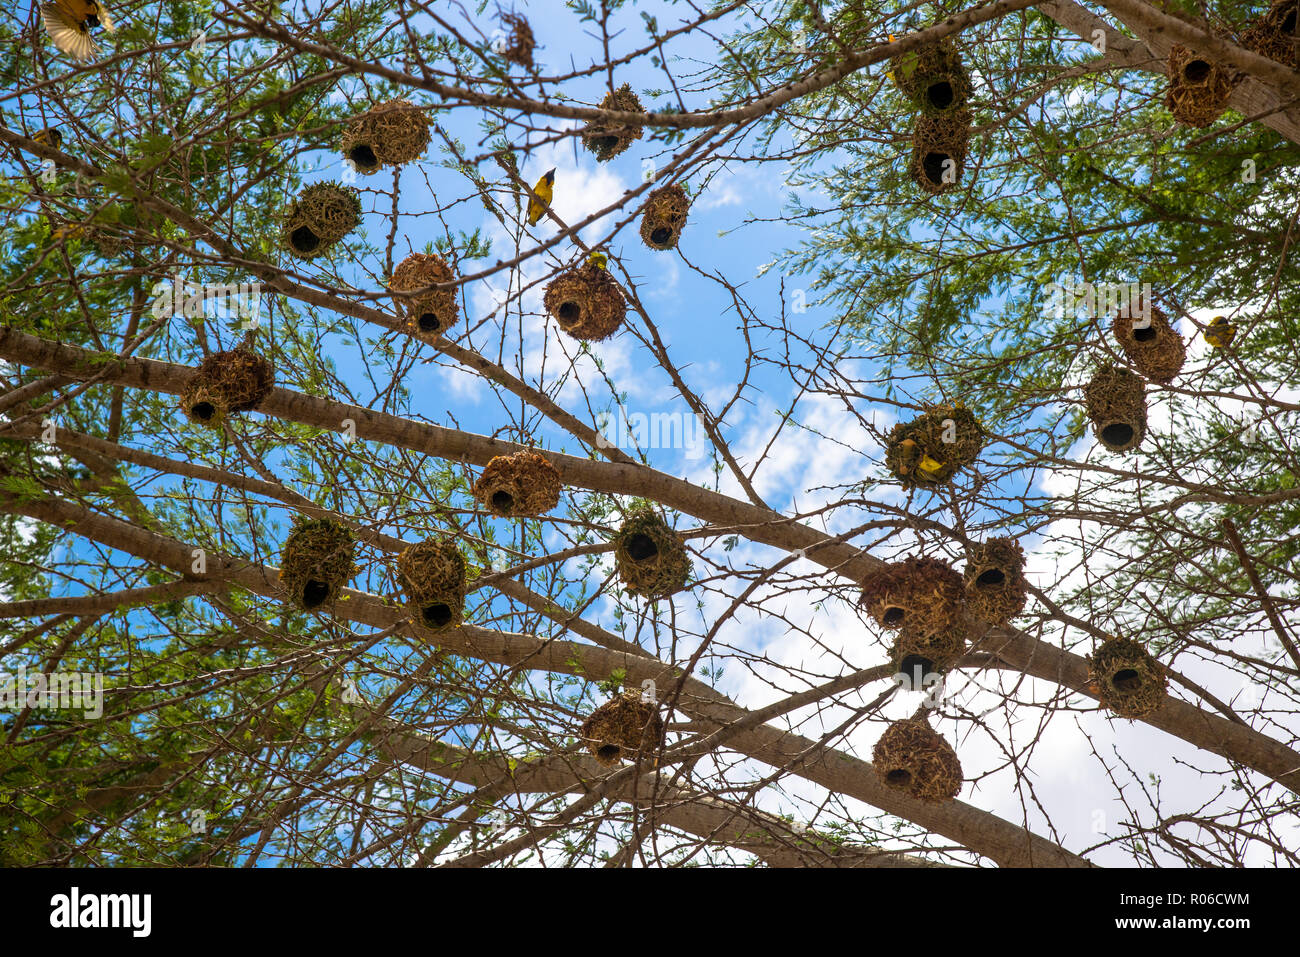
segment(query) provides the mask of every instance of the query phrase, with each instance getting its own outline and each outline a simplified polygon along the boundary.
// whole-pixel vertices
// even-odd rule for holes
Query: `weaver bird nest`
[[[917,121],[912,138],[912,149],[909,172],[913,180],[926,191],[936,195],[954,188],[959,183],[964,166],[968,147],[970,112],[963,109],[940,115],[922,115]]]
[[[429,288],[436,285],[454,281],[455,275],[443,258],[435,254],[411,253],[396,266],[388,283],[389,289],[395,292],[412,292],[428,289],[429,291],[413,297],[394,296],[394,302],[398,310],[406,316],[405,324],[408,331],[425,341],[431,341],[455,324],[460,313],[455,287]]]
[[[958,50],[950,40],[946,38],[934,44],[892,58],[890,70],[899,89],[923,112],[931,114],[942,114],[963,108],[973,92],[973,87]]]
[[[967,609],[973,617],[994,625],[1005,625],[1023,610],[1027,600],[1026,581],[1023,574],[1024,556],[1022,548],[1015,539],[1007,537],[994,537],[981,544],[971,545],[967,550],[967,560],[963,576]]]
[[[434,539],[429,539],[407,547],[398,557],[397,564],[399,578],[409,606],[414,610],[416,619],[427,629],[438,631],[459,626],[463,620],[466,585],[466,566],[464,558],[452,542]]]
[[[684,588],[691,570],[691,564],[682,538],[652,509],[642,508],[632,512],[613,539],[616,569],[628,593],[653,599],[667,596]]]
[[[686,222],[691,202],[680,184],[671,184],[654,190],[649,194],[642,217],[640,233],[644,243],[652,249],[663,251],[676,246]]]
[[[941,803],[953,800],[961,790],[963,774],[957,754],[944,738],[919,719],[905,719],[891,723],[873,749],[873,764],[882,782],[887,786],[928,803]]]
[[[665,735],[665,728],[656,703],[642,700],[641,691],[629,689],[614,697],[594,710],[581,727],[580,738],[590,753],[604,767],[614,767],[622,760],[634,761],[641,754],[646,759],[662,746]]]
[[[344,154],[362,174],[368,175],[377,172],[385,165],[401,165],[418,159],[429,145],[430,139],[429,122],[424,112],[414,104],[404,99],[393,99],[377,105],[351,120],[343,136],[341,147]]]
[[[955,619],[934,631],[904,622],[898,632],[890,649],[890,659],[896,674],[905,676],[911,684],[911,690],[921,690],[926,686],[925,679],[928,675],[943,675],[949,672],[966,652],[970,631],[970,622],[963,609],[959,609]]]
[[[510,13],[501,15],[501,22],[511,30],[501,43],[497,50],[505,60],[527,68],[532,68],[534,64],[533,53],[536,45],[534,35],[527,19],[521,15]]]
[[[1135,719],[1144,717],[1158,710],[1163,704],[1166,694],[1167,680],[1162,667],[1139,642],[1127,638],[1115,637],[1105,641],[1089,661],[1091,687],[1106,708],[1123,717]]]
[[[1297,54],[1297,14],[1300,7],[1298,0],[1277,0],[1263,15],[1242,34],[1240,44],[1246,49],[1295,69],[1300,65]]]
[[[355,540],[350,528],[330,519],[298,520],[286,541],[281,560],[280,580],[296,606],[308,611],[333,603],[339,591],[355,572]]]
[[[206,358],[189,381],[180,399],[185,414],[193,421],[210,427],[217,427],[230,413],[254,409],[268,396],[273,387],[274,371],[270,361],[243,347],[233,350],[214,353]]]
[[[1147,424],[1147,417],[1143,380],[1136,374],[1124,368],[1108,365],[1098,370],[1084,388],[1084,399],[1087,414],[1093,425],[1094,434],[1109,451],[1122,452],[1137,448],[1143,440]]]
[[[544,308],[556,319],[562,330],[575,339],[591,341],[602,341],[613,335],[621,325],[626,313],[626,303],[616,281],[598,265],[589,262],[556,277],[547,285],[544,296]]]
[[[1234,85],[1228,70],[1176,43],[1170,50],[1167,67],[1170,84],[1166,93],[1165,104],[1176,119],[1190,127],[1202,128],[1210,125],[1225,111]]]
[[[960,470],[973,464],[984,446],[984,431],[972,413],[960,405],[939,405],[931,408],[915,419],[894,425],[887,439],[885,463],[888,470],[906,485],[931,485],[948,482]]]
[[[609,161],[623,152],[635,141],[643,136],[643,126],[638,123],[630,125],[594,121],[583,128],[580,134],[584,144],[601,162]],[[622,87],[607,94],[599,104],[599,109],[631,113],[645,113],[644,107],[626,82]]]
[[[1146,378],[1161,384],[1169,384],[1181,369],[1184,363],[1186,350],[1182,339],[1159,309],[1152,308],[1149,324],[1143,325],[1144,320],[1115,315],[1112,324],[1112,331],[1126,357]]]
[[[358,191],[332,182],[323,182],[307,186],[291,204],[285,215],[283,230],[283,243],[296,258],[309,259],[325,254],[336,243],[360,224],[362,212]]]
[[[945,671],[964,651],[968,629],[961,575],[942,560],[926,557],[909,557],[870,573],[863,581],[860,604],[879,625],[891,629],[900,629],[900,635],[894,646],[893,657],[896,669],[910,676],[919,665],[924,673]]]
[[[496,515],[509,518],[542,515],[555,508],[559,501],[561,486],[559,473],[555,466],[541,454],[527,448],[510,455],[493,457],[473,487],[473,496]]]

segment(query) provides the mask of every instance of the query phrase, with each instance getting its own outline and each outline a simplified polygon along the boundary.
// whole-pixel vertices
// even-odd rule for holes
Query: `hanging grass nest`
[[[613,335],[622,324],[626,313],[626,303],[616,281],[601,266],[588,262],[556,277],[547,285],[544,296],[544,307],[558,322],[562,330],[575,339],[590,341],[602,341]]]
[[[524,16],[512,13],[501,14],[501,21],[510,31],[500,49],[500,54],[507,61],[530,69],[534,66],[533,53],[536,45],[534,35],[528,21]]]
[[[921,719],[903,719],[891,723],[874,747],[872,760],[877,773],[885,785],[928,803],[942,803],[955,799],[961,789],[963,774],[958,756],[950,744]]]
[[[933,406],[916,419],[894,425],[887,439],[885,464],[888,470],[905,484],[923,486],[949,482],[958,471],[973,464],[984,446],[984,431],[972,413],[959,403]]]
[[[438,631],[459,626],[463,620],[465,596],[467,588],[465,560],[455,545],[449,541],[438,539],[429,539],[405,548],[397,559],[399,579],[417,621],[429,630]]]
[[[950,39],[944,38],[936,43],[892,58],[890,71],[898,87],[922,112],[936,115],[962,109],[972,94],[973,88],[969,75],[963,64],[960,52]]]
[[[1183,46],[1175,43],[1170,51],[1167,63],[1167,71],[1170,84],[1165,96],[1165,105],[1176,119],[1190,127],[1201,128],[1211,125],[1226,109],[1234,85],[1229,71]]]
[[[1146,378],[1161,384],[1169,384],[1182,368],[1186,353],[1185,345],[1180,335],[1175,331],[1162,311],[1152,307],[1149,325],[1143,328],[1135,327],[1142,320],[1116,315],[1112,323],[1112,331],[1127,358]]]
[[[281,562],[280,580],[295,604],[304,610],[310,611],[333,603],[339,591],[355,572],[355,540],[350,528],[330,519],[300,519],[295,525],[284,546]]]
[[[1240,45],[1253,52],[1295,69],[1299,67],[1297,39],[1297,14],[1300,10],[1300,2],[1296,0],[1276,0],[1267,12],[1261,15],[1258,20],[1242,33]]]
[[[860,604],[880,626],[892,629],[907,626],[915,634],[932,634],[946,629],[962,619],[965,598],[961,576],[945,561],[928,557],[909,557],[870,573],[863,581]]]
[[[1120,716],[1132,719],[1144,717],[1158,710],[1163,704],[1166,694],[1167,680],[1162,667],[1146,650],[1142,644],[1130,639],[1115,637],[1104,641],[1094,656],[1089,657],[1090,687],[1098,696],[1104,706]]]
[[[643,241],[650,248],[661,251],[670,249],[676,246],[686,222],[691,202],[680,184],[671,184],[654,190],[649,194],[644,210],[640,230]]]
[[[641,508],[632,512],[614,537],[616,569],[628,593],[653,599],[667,596],[684,588],[691,571],[691,564],[682,539],[656,512],[648,508]]]
[[[970,115],[967,110],[957,110],[943,115],[923,115],[918,118],[912,137],[912,149],[909,172],[914,182],[930,193],[936,195],[955,188],[959,183],[964,167],[968,147]]]
[[[301,259],[310,259],[324,254],[336,243],[360,224],[362,212],[358,191],[333,182],[321,182],[305,187],[286,212],[283,229],[283,243],[293,255]]]
[[[559,471],[546,457],[530,449],[523,449],[511,455],[493,457],[473,487],[473,496],[494,514],[506,518],[536,516],[547,513],[558,505],[561,488]]]
[[[1102,444],[1111,452],[1123,452],[1137,448],[1143,440],[1147,425],[1147,417],[1143,380],[1132,371],[1112,365],[1107,365],[1100,368],[1084,388],[1084,398],[1087,415],[1092,422],[1094,433]]]
[[[981,544],[971,545],[967,551],[967,560],[963,577],[968,612],[975,618],[996,625],[1006,625],[1022,611],[1027,601],[1027,584],[1023,574],[1024,554],[1020,544],[1011,537],[994,537]]]
[[[622,760],[634,761],[640,753],[643,761],[648,760],[664,744],[665,728],[656,703],[643,701],[640,690],[627,689],[597,708],[584,722],[580,731],[580,739],[592,755],[604,767],[614,767]]]
[[[342,138],[341,150],[360,173],[367,175],[378,172],[383,166],[397,166],[417,160],[424,152],[431,140],[428,120],[424,111],[409,101],[398,98],[381,103],[352,119]]]
[[[594,121],[583,128],[580,134],[584,144],[601,162],[609,161],[629,148],[632,143],[643,136],[643,128],[641,124],[623,125]],[[646,112],[636,95],[626,83],[618,89],[607,94],[599,104],[599,109],[642,114]]]
[[[904,623],[899,630],[890,649],[890,659],[896,674],[902,674],[915,683],[918,676],[922,682],[913,684],[913,690],[923,690],[925,677],[932,674],[941,675],[948,673],[966,652],[970,633],[970,622],[963,608],[952,620],[936,630]]]
[[[430,341],[443,334],[458,321],[459,307],[455,287],[433,288],[428,292],[416,297],[393,297],[398,310],[406,315],[406,330],[425,341]],[[441,256],[435,254],[413,253],[403,259],[395,268],[388,284],[391,291],[398,292],[412,292],[428,288],[436,284],[453,282],[456,278],[453,271]]]
[[[190,379],[181,398],[181,406],[186,415],[194,422],[216,428],[230,413],[255,409],[271,392],[274,380],[274,369],[269,361],[244,347],[215,353],[206,358]]]

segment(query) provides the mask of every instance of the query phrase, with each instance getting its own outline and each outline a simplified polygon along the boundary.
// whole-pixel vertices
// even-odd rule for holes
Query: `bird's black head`
[[[553,168],[545,174],[543,178],[550,184],[554,184],[556,170],[557,169]]]

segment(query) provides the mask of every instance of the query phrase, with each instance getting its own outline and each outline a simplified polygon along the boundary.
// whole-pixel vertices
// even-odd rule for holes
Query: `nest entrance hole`
[[[558,317],[562,325],[567,326],[571,326],[575,324],[580,320],[582,311],[580,305],[574,301],[566,301],[559,306],[558,313]]]
[[[926,92],[926,96],[929,103],[933,108],[940,110],[946,109],[953,104],[955,96],[952,86],[948,81],[940,81],[929,86]]]
[[[1101,435],[1104,442],[1112,446],[1121,447],[1129,444],[1135,435],[1133,427],[1125,423],[1112,423],[1102,428]]]
[[[192,415],[199,421],[207,422],[211,420],[216,413],[216,409],[214,403],[204,401],[193,404],[191,411]]]
[[[418,319],[418,326],[421,331],[428,333],[437,332],[440,328],[440,322],[437,315],[431,312],[423,312]]]
[[[597,751],[597,756],[600,760],[611,763],[619,759],[621,751],[619,746],[606,744],[599,747]]]
[[[908,770],[899,768],[889,771],[886,777],[889,784],[895,787],[902,788],[906,788],[910,786],[912,781],[912,775]]]
[[[1204,60],[1196,59],[1188,62],[1183,69],[1183,76],[1186,81],[1190,83],[1197,84],[1204,82],[1209,75],[1211,70],[1210,64]]]
[[[421,614],[424,621],[428,626],[436,628],[444,626],[452,620],[452,611],[449,605],[445,603],[439,602],[425,606],[421,610]]]
[[[302,600],[303,607],[309,610],[318,607],[324,603],[330,594],[330,587],[327,583],[314,579],[310,579],[304,584]]]
[[[1281,25],[1281,30],[1284,35],[1294,35],[1296,31],[1297,19],[1297,12],[1293,10],[1286,15]]]
[[[590,142],[593,149],[598,152],[605,152],[614,150],[618,146],[619,140],[617,136],[609,135],[591,138]]]
[[[990,568],[979,575],[976,579],[977,586],[984,587],[994,587],[1003,584],[1006,579],[1006,575],[1001,569],[995,568]]]
[[[1143,683],[1140,675],[1136,670],[1127,668],[1119,671],[1112,677],[1111,683],[1118,691],[1129,693],[1139,690]]]
[[[899,673],[905,676],[912,681],[919,672],[923,680],[926,675],[933,673],[935,663],[930,659],[918,654],[910,654],[903,658],[899,667]]]
[[[315,250],[321,245],[321,239],[309,227],[300,226],[291,233],[291,241],[295,249],[306,254]]]
[[[1157,332],[1153,326],[1149,326],[1133,329],[1133,339],[1138,342],[1147,342],[1152,341],[1157,337]]]
[[[887,626],[895,626],[901,624],[905,613],[903,608],[895,606],[887,608],[882,617],[883,623]]]
[[[658,548],[653,539],[644,533],[638,533],[629,537],[626,544],[627,553],[635,562],[643,562],[655,558],[658,553]]]
[[[514,505],[514,500],[512,495],[506,491],[497,491],[491,495],[491,503],[493,507],[499,511],[506,512],[510,511]]]
[[[668,243],[672,234],[670,229],[666,227],[660,227],[651,232],[651,239],[652,243],[658,246],[662,246]]]
[[[348,154],[349,159],[361,170],[369,170],[378,168],[380,163],[371,146],[363,143],[352,148]]]
[[[952,158],[947,153],[932,151],[926,153],[922,164],[925,175],[934,185],[941,185],[944,181],[945,164]]]

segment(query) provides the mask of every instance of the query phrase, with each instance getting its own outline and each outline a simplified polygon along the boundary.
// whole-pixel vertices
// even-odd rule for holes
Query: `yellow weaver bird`
[[[926,478],[932,480],[938,480],[941,476],[944,465],[940,462],[928,455],[924,455],[921,459],[917,466],[917,470]]]
[[[607,270],[607,256],[602,250],[592,250],[588,255],[588,262],[602,270]]]
[[[112,33],[116,28],[104,7],[94,0],[52,0],[41,4],[40,10],[45,27],[59,50],[81,62],[92,60],[98,52],[96,44],[90,35],[90,28],[102,28]]]
[[[57,128],[45,128],[33,134],[31,138],[34,142],[49,145],[56,149],[60,149],[63,138],[62,134]]]
[[[553,190],[556,170],[552,168],[538,180],[533,188],[534,198],[530,199],[528,210],[528,224],[535,227],[551,204],[553,196]]]
[[[1236,335],[1236,327],[1229,322],[1225,316],[1216,316],[1210,323],[1204,333],[1204,337],[1207,343],[1216,348],[1226,348]]]

